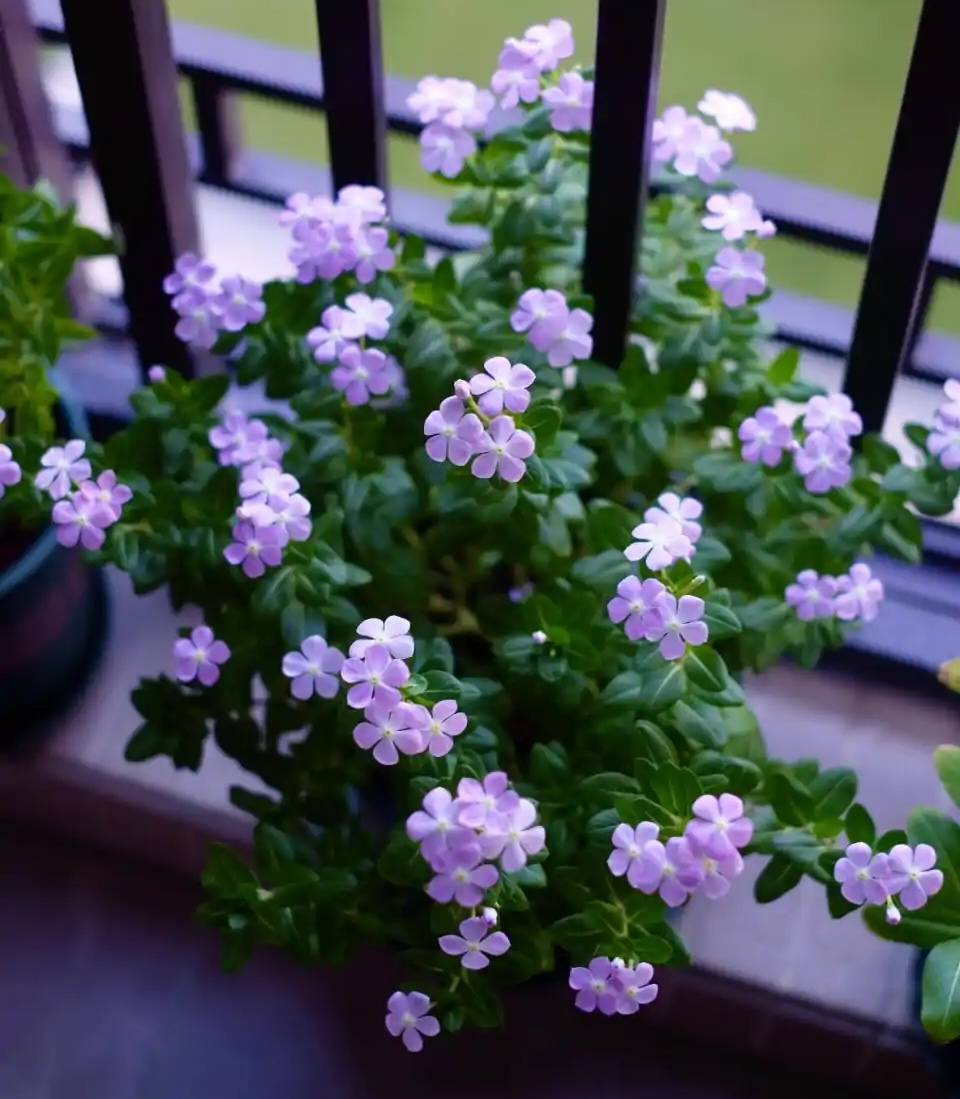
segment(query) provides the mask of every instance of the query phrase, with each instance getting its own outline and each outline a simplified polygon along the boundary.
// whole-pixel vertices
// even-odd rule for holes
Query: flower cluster
[[[835,617],[843,621],[871,621],[876,617],[885,593],[882,580],[873,576],[870,567],[862,561],[852,565],[848,573],[838,577],[821,575],[812,569],[802,570],[785,591],[785,599],[801,621]]]
[[[648,894],[657,892],[668,907],[680,907],[693,893],[700,893],[711,899],[722,897],[729,891],[731,882],[743,870],[743,860],[739,850],[751,841],[754,823],[743,815],[743,801],[736,795],[725,793],[718,798],[712,795],[700,795],[692,805],[693,818],[687,824],[682,836],[671,837],[664,843],[658,838],[660,827],[647,820],[634,827],[621,822],[614,830],[612,837],[613,850],[606,861],[613,876],[625,877],[632,887]]]
[[[428,752],[436,758],[445,755],[453,748],[453,739],[465,730],[468,718],[458,710],[455,700],[440,700],[430,709],[403,694],[411,675],[405,661],[415,653],[409,620],[391,614],[386,620],[372,618],[362,621],[357,628],[358,638],[351,645],[348,657],[339,668],[340,677],[348,686],[347,705],[363,711],[364,720],[354,728],[353,739],[360,748],[372,751],[375,761],[387,766],[397,764],[400,754],[413,755]]]
[[[549,365],[556,368],[568,366],[576,360],[589,359],[593,349],[592,335],[593,317],[581,308],[570,309],[565,296],[559,290],[534,288],[523,292],[509,321],[514,332],[527,333],[528,342],[538,351],[546,355]]]
[[[420,854],[435,873],[427,887],[428,894],[440,904],[454,901],[462,907],[470,908],[480,904],[485,890],[493,887],[499,879],[499,871],[491,863],[497,859],[503,872],[512,873],[524,868],[529,858],[545,847],[545,829],[538,823],[536,805],[510,788],[506,772],[489,772],[482,781],[470,778],[460,779],[455,797],[443,787],[436,787],[425,795],[421,808],[407,819],[406,830],[409,838],[420,845]]]
[[[172,298],[172,306],[180,318],[175,328],[175,335],[191,346],[206,349],[212,348],[220,331],[239,332],[249,324],[259,323],[265,315],[265,306],[262,300],[262,287],[259,283],[241,276],[229,276],[216,283],[216,267],[192,253],[185,253],[177,259],[174,271],[164,279],[163,288]]]
[[[239,565],[247,578],[256,579],[263,575],[266,569],[280,564],[284,547],[291,541],[305,541],[312,530],[309,500],[298,491],[300,487],[298,480],[280,467],[284,449],[279,441],[271,436],[263,420],[248,418],[239,410],[230,410],[223,413],[220,423],[209,431],[208,439],[217,452],[220,464],[240,467],[239,496],[232,533],[233,540],[223,551],[224,558],[232,565]]]
[[[355,406],[371,403],[393,391],[394,396],[402,398],[405,392],[405,383],[402,370],[394,358],[379,349],[366,346],[366,340],[382,340],[388,335],[393,307],[387,299],[373,298],[363,292],[346,296],[345,307],[333,304],[325,309],[321,318],[322,323],[307,332],[306,341],[316,361],[321,364],[337,362],[330,375],[331,384],[342,393],[348,404]]]
[[[951,470],[960,469],[960,380],[948,379],[944,385],[946,399],[937,410],[934,421],[933,429],[927,439],[927,447],[930,453],[938,458],[944,469]]]
[[[396,257],[389,245],[389,231],[380,223],[386,219],[385,195],[378,187],[350,185],[339,190],[336,201],[324,195],[310,196],[301,191],[289,197],[278,221],[289,229],[292,239],[289,257],[297,270],[297,282],[307,284],[319,279],[332,280],[346,272],[352,272],[358,282],[365,285],[372,282],[380,272],[389,270],[395,265]]]
[[[733,152],[729,143],[723,139],[719,129],[694,114],[689,114],[682,106],[671,106],[664,111],[663,115],[654,121],[652,134],[654,162],[668,164],[681,176],[696,177],[708,185],[716,182],[725,166],[732,160]]]
[[[57,538],[61,545],[72,548],[78,544],[89,550],[99,550],[105,539],[105,530],[120,519],[123,507],[133,496],[129,486],[119,483],[114,470],[105,470],[93,481],[90,461],[84,457],[85,443],[76,438],[61,446],[50,447],[41,457],[41,469],[33,481],[37,488],[48,493],[55,503],[50,517],[57,528]],[[20,467],[0,452],[0,483],[4,480],[4,469],[8,469],[6,485],[20,481]]]
[[[924,906],[929,898],[939,892],[944,882],[943,872],[935,868],[937,856],[933,846],[922,843],[913,848],[903,843],[894,845],[888,853],[874,853],[869,845],[863,842],[855,842],[846,848],[845,855],[838,860],[834,868],[834,878],[840,884],[843,897],[851,904],[858,905],[867,904],[885,906],[887,923],[898,924],[902,917],[894,898],[898,897],[901,904],[907,911],[915,911]]]
[[[795,439],[793,429],[776,408],[764,406],[742,422],[738,429],[742,459],[749,463],[761,463],[772,468],[779,465],[785,451],[792,455],[794,468],[803,478],[806,490],[815,494],[822,494],[847,484],[852,476],[852,450],[849,440],[862,432],[862,421],[847,395],[838,393],[827,396],[818,395],[811,398],[805,407],[802,418],[802,426],[807,435],[799,442]]]
[[[425,126],[420,137],[422,167],[429,172],[437,172],[450,179],[459,174],[467,157],[471,156],[477,149],[475,134],[484,130],[495,102],[494,97],[489,91],[478,89],[471,81],[433,76],[428,76],[420,80],[416,90],[407,98],[407,104]]]
[[[428,456],[435,462],[449,461],[456,466],[463,466],[472,460],[471,471],[476,478],[488,479],[496,475],[512,484],[522,479],[526,471],[525,461],[533,454],[535,443],[532,435],[517,427],[515,420],[504,409],[520,414],[528,408],[530,397],[528,390],[535,380],[534,372],[523,364],[512,365],[505,357],[498,356],[484,362],[484,373],[475,375],[468,381],[460,380],[454,386],[454,395],[447,398],[426,417],[423,430],[428,439],[425,445]]]
[[[178,638],[173,645],[176,678],[181,682],[188,683],[196,679],[204,686],[211,686],[216,683],[220,675],[220,665],[224,664],[231,656],[231,650],[225,642],[215,638],[213,631],[205,624],[193,629],[189,637]]]
[[[705,229],[719,232],[725,241],[732,242],[740,240],[751,231],[760,239],[772,236],[776,233],[776,225],[771,221],[763,218],[751,195],[743,191],[736,191],[729,194],[719,193],[709,196],[706,205],[708,213],[700,220]]]
[[[652,1003],[658,995],[658,985],[650,983],[654,973],[653,966],[646,962],[627,965],[622,959],[599,956],[592,959],[586,967],[579,966],[571,968],[568,981],[570,988],[576,991],[575,1006],[580,1010],[588,1013],[598,1009],[605,1015],[636,1013],[641,1005]]]
[[[498,58],[498,67],[491,79],[491,89],[500,99],[500,105],[507,109],[515,107],[521,102],[529,104],[536,102],[540,95],[540,76],[555,69],[561,61],[571,57],[575,51],[571,25],[563,19],[553,18],[546,24],[539,24],[528,27],[522,38],[510,37],[506,39]]]
[[[22,477],[22,470],[19,464],[14,460],[12,450],[4,444],[0,444],[0,498],[4,496],[5,489],[19,483]],[[0,425],[6,420],[6,411],[0,408]]]

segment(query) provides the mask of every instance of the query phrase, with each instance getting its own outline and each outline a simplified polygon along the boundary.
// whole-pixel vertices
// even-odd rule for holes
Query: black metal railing
[[[315,0],[321,55],[289,50],[186,24],[169,26],[160,0],[61,0],[30,0],[33,21],[45,42],[70,43],[87,118],[59,114],[56,128],[77,155],[93,157],[111,216],[124,242],[123,271],[130,326],[143,365],[164,360],[188,368],[186,351],[172,339],[158,278],[175,254],[195,242],[191,179],[274,203],[317,169],[241,148],[231,100],[243,94],[326,111],[333,183],[386,183],[386,131],[415,135],[421,127],[404,103],[411,84],[382,74],[378,0]],[[960,5],[953,0],[924,0],[880,204],[740,168],[731,173],[787,237],[868,258],[859,309],[853,312],[780,293],[769,307],[783,339],[848,358],[845,383],[870,428],[881,427],[899,371],[937,380],[958,371],[960,340],[922,333],[926,311],[940,279],[960,281],[960,225],[936,222],[960,118],[960,67],[953,61],[952,44],[960,40]],[[612,363],[618,362],[635,287],[636,240],[648,191],[649,133],[658,88],[658,62],[666,0],[598,0],[596,89],[584,273],[585,284],[595,298],[597,355]],[[394,220],[444,248],[475,244],[476,232],[444,225],[436,201],[393,192]],[[177,72],[190,83],[199,135],[185,144],[177,95]],[[0,7],[0,45],[10,10],[25,0],[5,0]],[[632,127],[622,125],[622,103],[630,103]]]

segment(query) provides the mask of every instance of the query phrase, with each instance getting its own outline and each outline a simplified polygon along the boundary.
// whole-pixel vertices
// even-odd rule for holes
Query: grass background
[[[873,199],[879,196],[921,0],[676,0],[668,3],[661,88],[661,107],[677,102],[693,107],[706,86],[739,92],[755,107],[760,122],[756,133],[734,136],[738,160],[747,166],[795,177]],[[486,84],[503,38],[534,22],[561,15],[572,23],[578,46],[577,59],[589,63],[593,48],[596,0],[381,0],[386,70],[413,79],[427,73],[462,76]],[[172,16],[305,50],[317,49],[312,0],[171,0]],[[775,285],[851,305],[856,303],[863,261],[776,239],[763,245]],[[246,140],[253,146],[322,163],[326,160],[324,125],[315,113],[250,100],[242,108]],[[436,187],[419,168],[415,144],[395,137],[390,144],[391,179],[400,186],[429,190]],[[960,332],[960,289],[941,283],[932,318],[934,326]],[[960,177],[954,168],[941,215],[960,221]],[[624,121],[630,118],[629,104],[624,104]]]

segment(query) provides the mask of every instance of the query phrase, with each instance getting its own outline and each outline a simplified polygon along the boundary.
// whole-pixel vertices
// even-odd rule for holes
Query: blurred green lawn
[[[692,107],[706,86],[736,91],[753,104],[760,118],[757,133],[737,136],[736,147],[740,163],[873,198],[879,195],[921,0],[670,0],[665,38],[661,106],[679,102]],[[489,79],[502,38],[552,16],[562,16],[574,24],[580,61],[590,61],[596,0],[381,0],[386,71],[413,78],[428,73],[463,76],[483,83]],[[317,48],[312,0],[170,0],[174,18],[197,22],[303,49]],[[863,265],[860,260],[777,239],[763,246],[775,285],[851,305],[856,301]],[[305,159],[326,161],[323,121],[311,112],[251,101],[244,104],[245,137],[251,145]],[[437,189],[419,167],[414,143],[394,137],[390,149],[392,180],[403,187]],[[937,295],[934,325],[960,331],[960,291],[951,287]],[[942,214],[960,220],[960,175],[953,171]],[[624,124],[631,118],[630,104],[624,104]]]

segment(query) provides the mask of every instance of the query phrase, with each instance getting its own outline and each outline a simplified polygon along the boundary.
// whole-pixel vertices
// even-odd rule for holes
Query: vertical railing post
[[[92,155],[117,238],[131,329],[142,367],[161,362],[188,373],[192,370],[190,354],[173,333],[175,318],[160,283],[180,253],[197,247],[197,232],[192,199],[193,191],[179,106],[177,77],[164,0],[62,0],[63,15],[89,128]]]
[[[955,53],[960,37],[960,4],[955,0],[924,0],[879,207],[859,304],[844,385],[862,417],[866,430],[881,430],[897,375],[912,344],[918,317],[927,259],[960,124],[960,70]]]
[[[24,0],[0,0],[0,170],[21,187],[28,186],[43,177],[53,184],[64,201],[70,198],[69,171],[64,153],[55,135],[41,79],[39,46]]]
[[[322,71],[324,107],[326,113],[334,190],[353,183],[386,187],[386,128],[379,0],[316,0]]]
[[[202,163],[200,182],[220,187],[229,186],[233,164],[240,147],[240,125],[235,97],[216,75],[209,73],[194,73],[191,78],[191,88],[201,149]]]
[[[586,240],[583,275],[585,289],[593,296],[595,312],[594,357],[612,366],[618,366],[624,353],[634,291],[635,271],[648,183],[651,131],[656,109],[665,0],[598,0],[598,14],[594,100],[589,171]]]

